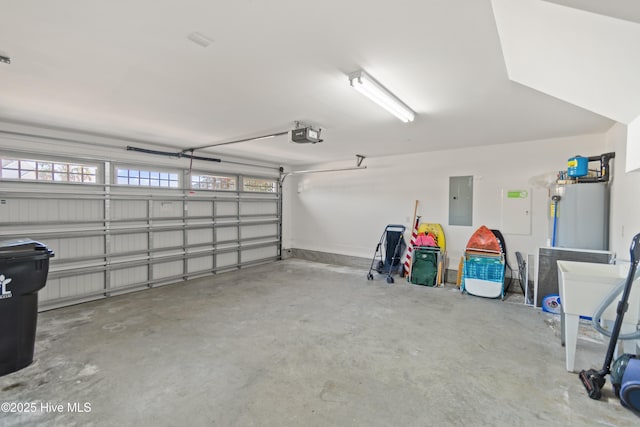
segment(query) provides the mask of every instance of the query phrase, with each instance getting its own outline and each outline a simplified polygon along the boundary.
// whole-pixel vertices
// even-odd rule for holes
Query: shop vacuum
[[[601,398],[601,390],[605,383],[605,376],[610,374],[610,378],[615,395],[620,399],[622,405],[640,415],[640,357],[629,354],[623,354],[612,364],[613,357],[617,341],[619,337],[624,315],[628,308],[628,301],[640,258],[640,234],[636,234],[632,240],[630,248],[631,265],[625,281],[622,296],[617,306],[616,317],[603,366],[601,370],[590,369],[579,372],[579,377],[588,393],[589,397],[596,400]]]

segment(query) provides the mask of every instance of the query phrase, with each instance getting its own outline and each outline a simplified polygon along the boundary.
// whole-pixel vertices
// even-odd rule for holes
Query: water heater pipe
[[[553,226],[552,239],[551,246],[555,248],[556,242],[557,220],[558,216],[557,211],[558,207],[558,203],[561,199],[561,196],[557,195],[553,195],[551,199],[554,203],[554,207]]]
[[[587,158],[589,162],[594,161],[600,161],[600,167],[599,176],[595,177],[586,177],[576,178],[577,182],[589,183],[590,182],[608,182],[610,177],[609,166],[609,161],[615,157],[615,152],[610,152],[595,156],[591,156]]]

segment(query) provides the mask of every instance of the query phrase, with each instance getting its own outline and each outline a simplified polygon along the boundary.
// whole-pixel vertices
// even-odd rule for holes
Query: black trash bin
[[[49,268],[49,259],[54,256],[53,252],[42,243],[28,239],[0,241],[0,326],[2,330],[0,337],[0,376],[22,369],[32,363],[33,358],[37,316],[38,299],[37,292],[45,286]]]

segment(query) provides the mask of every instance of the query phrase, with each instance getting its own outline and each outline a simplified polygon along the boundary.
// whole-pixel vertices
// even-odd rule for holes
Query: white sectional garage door
[[[92,183],[46,182],[2,178],[0,192],[0,240],[29,238],[43,242],[55,252],[46,287],[39,292],[40,309],[52,308],[161,285],[277,260],[281,254],[281,194],[276,177],[252,177],[225,175],[235,182],[233,189],[201,189],[207,186],[192,187],[193,180],[188,171],[179,171],[180,179],[175,188]],[[98,181],[111,182],[109,175],[121,173],[107,162],[99,165]],[[248,182],[261,184],[252,187]]]

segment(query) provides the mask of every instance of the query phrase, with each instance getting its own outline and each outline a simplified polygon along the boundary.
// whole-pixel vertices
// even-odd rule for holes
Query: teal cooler
[[[22,369],[32,363],[33,358],[37,319],[38,297],[37,292],[45,286],[49,268],[49,259],[55,255],[42,243],[28,239],[16,240],[0,241],[0,324],[3,330],[0,339],[0,376]]]
[[[567,164],[568,166],[567,172],[568,176],[573,178],[582,177],[588,175],[588,158],[580,156],[576,156],[569,159]]]

